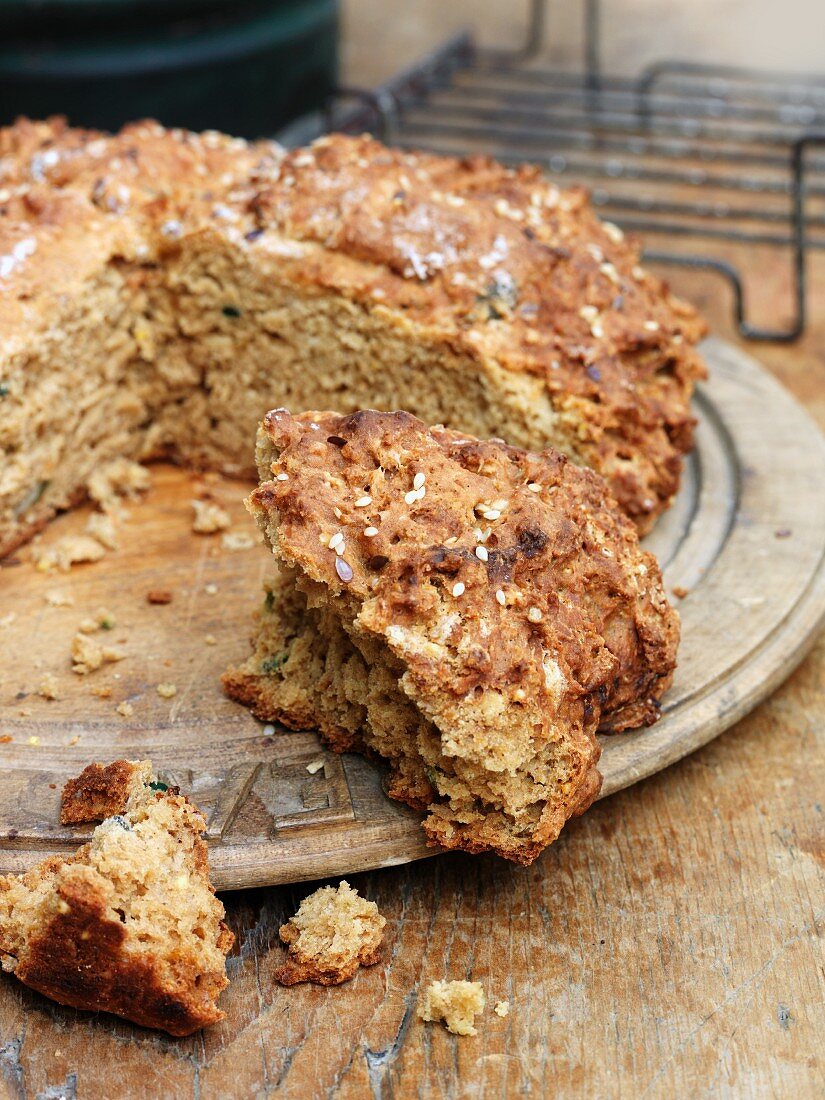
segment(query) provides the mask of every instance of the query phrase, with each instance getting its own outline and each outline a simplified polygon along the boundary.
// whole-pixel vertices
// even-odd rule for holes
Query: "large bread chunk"
[[[618,510],[602,479],[551,450],[541,455],[427,426],[406,412],[304,413],[269,412],[259,435],[260,484],[248,502],[277,558],[278,573],[264,605],[251,659],[225,676],[226,690],[261,717],[294,728],[318,728],[333,748],[365,751],[389,761],[388,794],[427,812],[423,827],[432,843],[477,852],[488,850],[527,864],[557,835],[569,817],[584,810],[599,791],[597,728],[620,730],[656,721],[660,696],[670,683],[678,639],[678,619],[665,598],[656,559],[640,550],[635,528]]]
[[[308,149],[287,153],[272,143],[249,144],[214,133],[194,134],[140,122],[111,137],[52,122],[21,122],[0,131],[0,554],[7,552],[83,494],[94,469],[119,456],[142,459],[164,456],[233,473],[251,471],[248,437],[271,406],[408,409],[425,419],[539,451],[551,445],[604,473],[621,505],[644,531],[678,488],[682,455],[691,447],[690,393],[703,368],[693,346],[703,329],[694,312],[638,267],[637,247],[597,219],[580,191],[561,192],[530,167],[512,171],[481,157],[459,160],[399,152],[366,138],[326,137]]]

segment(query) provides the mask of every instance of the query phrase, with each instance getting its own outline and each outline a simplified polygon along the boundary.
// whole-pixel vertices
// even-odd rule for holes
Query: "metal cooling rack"
[[[548,0],[531,0],[529,32],[522,50],[507,52],[479,48],[471,33],[461,33],[375,90],[340,88],[318,128],[373,133],[392,144],[447,153],[488,152],[507,164],[532,160],[553,176],[585,181],[602,213],[625,229],[663,240],[664,248],[646,248],[645,260],[713,271],[731,285],[736,323],[742,336],[754,340],[793,341],[804,332],[807,313],[806,261],[810,249],[825,249],[825,153],[816,154],[825,143],[825,76],[772,73],[667,60],[647,66],[636,78],[609,76],[602,71],[599,40],[601,0],[584,0],[584,57],[580,74],[542,66],[537,59],[544,43]],[[794,316],[786,327],[765,327],[748,319],[742,271],[755,262],[759,247],[784,250],[789,257]],[[733,263],[725,241],[741,246]]]

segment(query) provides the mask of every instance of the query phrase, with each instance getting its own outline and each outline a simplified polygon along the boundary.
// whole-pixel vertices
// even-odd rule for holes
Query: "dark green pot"
[[[337,80],[338,0],[260,0],[248,3],[219,0],[0,0],[0,122],[8,123],[21,114],[37,118],[64,113],[73,124],[112,130],[131,120],[153,116],[167,125],[201,129],[212,128],[251,137],[270,134],[298,115],[321,107]]]

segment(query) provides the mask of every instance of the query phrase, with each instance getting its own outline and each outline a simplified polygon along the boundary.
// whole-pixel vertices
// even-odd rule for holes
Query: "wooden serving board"
[[[223,889],[297,881],[401,863],[433,853],[423,842],[417,814],[383,796],[380,769],[355,756],[340,757],[324,750],[314,734],[284,733],[262,725],[222,695],[219,678],[226,666],[246,656],[251,612],[257,606],[270,557],[260,544],[239,551],[223,548],[220,537],[192,534],[190,499],[205,488],[232,513],[234,531],[256,532],[240,501],[248,487],[225,479],[194,476],[169,466],[156,466],[151,490],[119,526],[120,547],[98,563],[75,566],[69,574],[37,572],[26,549],[0,569],[0,873],[26,869],[49,852],[69,852],[91,831],[58,826],[61,784],[92,760],[150,757],[162,778],[191,794],[207,816],[214,882]],[[803,657],[825,615],[825,441],[804,411],[759,364],[729,345],[711,339],[704,347],[712,376],[696,397],[697,445],[675,505],[646,542],[664,565],[667,587],[688,593],[678,601],[684,624],[679,669],[661,721],[650,729],[603,739],[603,797],[671,764],[725,730],[775,688]],[[80,620],[102,607],[114,613],[118,625],[101,639],[126,651],[126,658],[81,678],[71,671],[70,646]],[[84,528],[87,508],[59,518],[42,537],[42,545]],[[56,678],[59,698],[49,701],[36,693],[46,675]],[[73,598],[73,606],[51,607],[45,596],[56,589]],[[174,597],[168,605],[149,604],[147,592],[167,588]],[[159,683],[175,684],[176,695],[165,699],[156,691]],[[130,718],[115,711],[122,701],[132,705]]]

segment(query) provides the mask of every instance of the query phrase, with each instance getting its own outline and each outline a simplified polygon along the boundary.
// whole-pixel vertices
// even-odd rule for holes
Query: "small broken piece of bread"
[[[86,675],[98,669],[105,663],[113,663],[121,660],[126,656],[123,652],[111,646],[103,646],[87,634],[81,632],[74,636],[71,647],[72,669],[77,675]]]
[[[201,534],[211,534],[226,530],[230,526],[231,518],[225,510],[215,503],[207,500],[195,499],[191,501],[194,512],[194,516],[192,524],[192,531]]]
[[[462,980],[445,981],[437,980],[430,983],[419,1001],[418,1010],[419,1018],[426,1022],[443,1021],[448,1031],[457,1035],[476,1035],[477,1031],[474,1025],[474,1020],[485,1008],[485,996],[481,983]]]
[[[654,722],[675,665],[679,619],[666,600],[656,559],[640,549],[636,530],[616,506],[602,479],[552,451],[539,455],[426,425],[408,413],[269,413],[258,436],[261,483],[248,502],[276,556],[278,570],[262,612],[253,657],[224,676],[225,690],[261,718],[295,729],[318,729],[333,749],[383,757],[391,764],[386,793],[428,813],[422,825],[430,843],[475,852],[490,851],[526,864],[556,838],[567,819],[587,808],[599,790],[597,728],[617,731]]]
[[[68,535],[62,537],[50,546],[37,550],[35,557],[37,570],[45,571],[56,568],[64,572],[69,571],[74,564],[100,561],[105,555],[106,550],[102,543],[90,535]]]
[[[339,984],[352,978],[360,966],[371,966],[379,961],[383,932],[386,922],[375,903],[364,899],[343,879],[337,889],[330,886],[319,889],[302,901],[297,913],[279,929],[280,938],[288,947],[288,959],[276,972],[276,980],[287,986],[309,981],[328,986]]]
[[[93,763],[87,766],[80,775],[69,780],[63,788],[61,804],[60,821],[62,825],[99,821],[124,811],[130,798],[136,797],[153,781],[150,761],[139,761],[118,760],[108,765]]]
[[[197,808],[175,790],[153,783],[149,762],[118,761],[110,765],[92,765],[65,787],[62,821],[89,821],[116,810],[95,829],[91,840],[69,858],[51,857],[23,876],[0,876],[0,964],[25,984],[60,1003],[82,1009],[111,1012],[139,1024],[183,1036],[223,1018],[216,999],[226,985],[225,960],[235,938],[223,922],[224,911],[209,882],[204,820]]]

